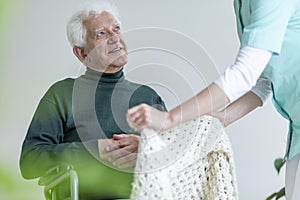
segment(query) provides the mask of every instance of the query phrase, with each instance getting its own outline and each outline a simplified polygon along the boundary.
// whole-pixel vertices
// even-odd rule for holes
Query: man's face
[[[121,29],[120,24],[110,13],[104,11],[99,15],[95,15],[84,21],[84,25],[87,31],[86,34],[86,44],[84,48],[84,52],[87,56],[85,59],[87,66],[93,69],[100,71],[104,71],[109,73],[115,72],[121,69],[128,61],[128,57],[126,44],[123,37],[121,33]]]

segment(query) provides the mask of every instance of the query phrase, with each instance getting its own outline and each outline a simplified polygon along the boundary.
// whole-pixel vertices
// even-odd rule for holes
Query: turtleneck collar
[[[108,73],[100,72],[93,70],[89,68],[87,68],[87,69],[84,76],[85,78],[101,82],[115,83],[116,82],[123,80],[124,78],[123,68],[120,70],[114,73]]]

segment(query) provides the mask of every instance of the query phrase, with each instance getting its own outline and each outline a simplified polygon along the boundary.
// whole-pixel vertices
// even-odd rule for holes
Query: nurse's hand
[[[127,119],[130,126],[135,129],[141,132],[143,129],[148,128],[153,129],[158,131],[167,129],[170,125],[170,116],[169,112],[163,112],[156,109],[146,104],[141,104],[139,105],[134,107],[128,110],[127,115]]]

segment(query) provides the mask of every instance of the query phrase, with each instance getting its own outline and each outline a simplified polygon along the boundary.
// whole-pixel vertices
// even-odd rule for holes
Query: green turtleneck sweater
[[[24,141],[20,161],[20,167],[23,176],[28,179],[36,178],[42,176],[48,169],[59,164],[66,163],[72,164],[79,172],[79,178],[89,181],[88,177],[93,178],[97,177],[103,181],[98,185],[104,190],[109,193],[109,187],[116,187],[109,184],[122,183],[122,177],[125,181],[124,184],[130,187],[131,178],[128,179],[128,174],[111,169],[103,165],[96,160],[99,159],[97,139],[111,138],[113,134],[130,133],[135,133],[127,124],[125,115],[128,109],[141,103],[145,103],[149,105],[154,106],[161,110],[166,110],[164,103],[156,92],[150,87],[130,82],[124,78],[123,71],[121,71],[111,74],[102,73],[87,69],[86,74],[76,79],[70,78],[54,83],[42,98],[37,108]],[[96,166],[99,173],[93,172],[90,174],[86,174],[87,167],[91,167],[91,161]],[[102,182],[108,180],[105,184]],[[111,192],[119,192],[112,190]]]

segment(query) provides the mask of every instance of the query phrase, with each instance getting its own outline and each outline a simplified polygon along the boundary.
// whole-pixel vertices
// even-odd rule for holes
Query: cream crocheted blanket
[[[131,199],[138,200],[187,200],[191,199],[198,200],[238,200],[238,192],[232,150],[229,140],[219,120],[209,116],[204,116],[194,120],[187,122],[167,131],[161,132],[157,132],[147,129],[142,132],[135,174]]]

